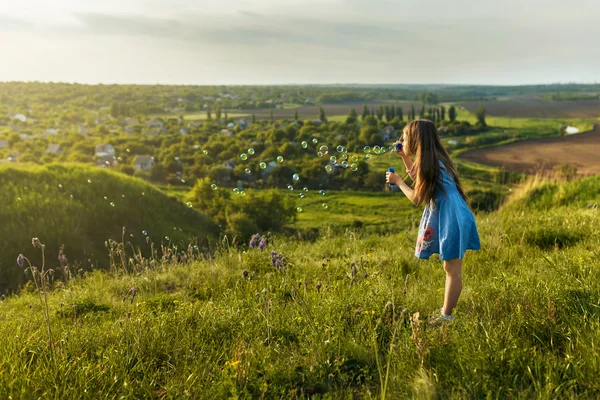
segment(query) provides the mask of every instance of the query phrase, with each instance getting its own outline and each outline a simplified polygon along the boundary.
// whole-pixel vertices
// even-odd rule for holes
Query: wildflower
[[[65,254],[64,253],[64,243],[60,248],[59,250],[58,259],[59,262],[61,267],[67,266],[68,260]]]
[[[243,279],[246,280],[247,280],[249,273],[247,270],[243,270],[242,275],[243,275]]]
[[[21,267],[25,266],[24,265],[25,259],[23,255],[21,254],[20,253],[17,259],[17,264]]]
[[[253,235],[252,236],[249,243],[249,247],[252,248],[256,247],[258,242],[260,238],[260,236],[258,233]]]
[[[262,251],[263,251],[266,245],[266,240],[263,236],[258,244],[258,248]]]
[[[320,283],[319,281],[316,285],[317,292],[320,293],[322,285],[321,281]]]
[[[135,288],[131,288],[130,290],[131,298],[130,303],[132,304],[136,295],[136,290]]]
[[[35,247],[42,248],[43,246],[43,245],[40,240],[36,237],[34,238],[32,238],[32,245]]]
[[[279,270],[279,269],[283,268],[286,260],[284,256],[281,254],[276,253],[278,252],[272,251],[271,254],[271,261],[274,267]]]

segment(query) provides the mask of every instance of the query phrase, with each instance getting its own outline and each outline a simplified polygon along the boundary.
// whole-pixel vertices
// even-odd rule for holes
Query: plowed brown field
[[[561,137],[523,141],[501,146],[470,151],[463,154],[459,158],[466,160],[493,166],[503,166],[508,170],[530,173],[535,173],[545,170],[551,170],[555,165],[568,164],[577,166],[579,174],[586,175],[600,174],[600,123],[594,125],[594,130],[589,132]]]

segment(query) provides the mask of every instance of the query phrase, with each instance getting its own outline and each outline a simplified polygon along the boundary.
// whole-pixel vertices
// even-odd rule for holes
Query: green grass
[[[17,255],[31,250],[31,237],[38,237],[46,244],[48,259],[46,267],[57,267],[57,254],[62,243],[66,245],[65,252],[72,263],[72,268],[89,270],[99,262],[105,266],[108,260],[108,250],[105,245],[106,240],[121,240],[124,226],[127,239],[136,247],[140,247],[148,254],[147,236],[157,244],[170,242],[177,243],[186,242],[192,237],[197,237],[203,241],[209,236],[218,237],[218,229],[212,220],[160,191],[144,181],[100,168],[75,164],[71,165],[54,165],[23,167],[0,166],[0,222],[0,290],[13,289],[25,279],[23,272],[14,268]],[[42,260],[35,257],[34,262],[39,266]]]
[[[440,260],[418,261],[413,256],[417,228],[409,227],[397,234],[366,234],[354,230],[309,242],[272,236],[265,251],[228,248],[227,241],[209,258],[183,264],[161,263],[139,275],[112,275],[99,271],[57,285],[49,294],[50,319],[54,340],[54,355],[49,351],[41,305],[35,294],[26,292],[0,301],[0,372],[0,387],[6,397],[21,398],[117,398],[363,398],[380,397],[405,398],[597,398],[600,393],[598,351],[600,344],[600,280],[598,212],[568,201],[567,205],[543,211],[516,204],[493,214],[481,214],[477,219],[482,245],[481,251],[467,253],[463,272],[464,286],[453,324],[438,328],[427,327],[425,320],[442,305],[445,275]],[[288,262],[285,270],[275,270],[270,261],[270,251],[282,252]],[[351,264],[357,263],[354,279]],[[132,300],[130,288],[137,289]]]

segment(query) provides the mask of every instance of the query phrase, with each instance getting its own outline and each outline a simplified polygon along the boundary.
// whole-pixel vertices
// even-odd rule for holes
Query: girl
[[[425,204],[425,208],[421,221],[416,245],[415,256],[427,260],[433,253],[438,253],[443,261],[446,277],[444,304],[439,316],[432,318],[434,323],[453,319],[452,312],[458,301],[462,288],[462,260],[467,249],[480,250],[480,242],[474,217],[466,202],[467,198],[460,183],[456,170],[446,150],[441,142],[434,123],[428,120],[414,120],[404,128],[402,137],[397,143],[403,143],[402,148],[399,152],[410,175],[415,183],[414,189],[408,186],[400,176],[390,172],[386,173],[386,182],[397,185],[414,204]],[[409,156],[414,156],[414,164]]]

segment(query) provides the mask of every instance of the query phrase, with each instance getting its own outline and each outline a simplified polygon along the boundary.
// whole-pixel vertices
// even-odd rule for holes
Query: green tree
[[[402,107],[398,106],[397,105],[396,112],[396,117],[401,121],[403,121],[403,111]]]
[[[211,112],[210,108],[208,108],[206,114],[207,112],[206,116],[207,114],[207,120],[210,120],[208,121],[212,120]]]
[[[216,107],[215,114],[216,120],[219,121],[221,120],[221,106],[219,102]]]
[[[251,122],[252,124],[256,123],[256,118],[255,114],[252,114],[251,117]]]
[[[422,107],[421,107],[419,115],[419,119],[423,119],[425,116],[425,105],[426,104],[422,103]]]
[[[413,104],[411,104],[411,109],[410,111],[409,120],[414,120],[415,118],[415,109]]]
[[[110,115],[114,118],[118,118],[119,114],[119,106],[117,102],[116,101],[112,101],[110,105]]]
[[[446,109],[445,106],[442,105],[440,109],[440,119],[442,122],[445,118]]]
[[[457,117],[456,109],[454,105],[451,105],[448,111],[448,115],[449,119],[451,122],[455,122]]]
[[[362,116],[362,121],[363,121],[368,117],[370,113],[369,114],[369,109],[367,105],[365,104],[363,105]]]
[[[297,121],[299,118],[297,109],[294,114],[294,119]]]
[[[349,114],[346,120],[346,123],[349,124],[353,124],[357,122],[358,118],[357,113],[354,107],[352,107],[349,112]]]
[[[486,116],[486,109],[484,105],[480,105],[476,110],[475,112],[475,116],[477,120],[477,124],[484,128],[487,126],[485,118]]]
[[[384,113],[384,109],[382,105],[379,105],[377,108],[376,114],[379,121],[382,121],[383,119]]]
[[[324,110],[320,105],[319,110],[319,119],[324,122],[327,122],[327,118]]]

